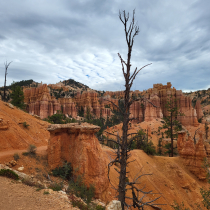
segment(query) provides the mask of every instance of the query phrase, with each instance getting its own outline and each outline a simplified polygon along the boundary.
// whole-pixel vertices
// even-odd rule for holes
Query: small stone
[[[22,167],[20,167],[16,170],[20,171],[20,172],[24,170],[24,169],[23,165]]]
[[[8,103],[8,106],[12,109],[14,109],[14,106],[10,103]]]
[[[11,160],[13,161],[10,161],[10,164],[13,166],[17,165],[17,162],[15,160]]]
[[[123,208],[121,206],[121,202],[117,200],[113,200],[106,206],[106,210],[120,210]]]

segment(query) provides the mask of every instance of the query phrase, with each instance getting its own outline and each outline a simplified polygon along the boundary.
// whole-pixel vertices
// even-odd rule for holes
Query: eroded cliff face
[[[80,125],[77,123],[72,123],[68,124],[56,124],[48,126],[48,130],[50,133],[50,138],[48,142],[48,163],[51,169],[55,168],[62,164],[63,161],[67,161],[71,163],[74,169],[78,169],[78,173],[84,175],[84,180],[87,185],[94,184],[96,189],[96,196],[98,197],[102,192],[106,190],[109,184],[107,174],[107,166],[106,161],[103,155],[102,148],[94,134],[99,131],[100,127],[84,123]]]
[[[77,111],[74,103],[73,103],[71,98],[68,98],[57,100],[53,97],[50,95],[50,92],[46,84],[44,84],[36,88],[25,88],[24,91],[24,101],[27,105],[27,110],[29,114],[36,115],[40,116],[41,119],[47,118],[47,117],[57,113],[58,110],[61,110],[61,106],[64,114],[67,114],[73,116],[71,117],[76,117],[77,115]]]
[[[171,83],[169,82],[168,81],[167,85],[158,84],[154,84],[152,88],[142,92],[143,97],[144,96],[145,100],[137,101],[139,102],[134,102],[131,106],[130,112],[132,117],[137,118],[133,121],[135,122],[150,121],[157,118],[163,118],[163,117],[168,115],[168,113],[166,107],[167,100],[171,97],[172,100],[176,100],[177,106],[178,108],[179,106],[179,111],[185,115],[181,116],[178,116],[178,120],[183,124],[181,125],[188,125],[197,126],[199,125],[198,120],[200,118],[204,115],[201,109],[200,103],[201,102],[197,101],[195,109],[192,107],[190,98],[186,96],[184,96],[181,90],[176,90],[175,88],[171,88]]]
[[[193,174],[195,174],[198,178],[202,180],[206,179],[206,171],[203,167],[204,163],[204,160],[206,157],[209,162],[210,160],[210,156],[209,152],[210,150],[210,146],[208,142],[203,140],[202,132],[199,132],[199,139],[197,143],[195,145],[194,142],[190,136],[189,135],[187,141],[186,138],[186,133],[185,131],[181,131],[179,132],[178,133],[177,146],[180,156],[184,159],[185,163],[185,164]]]
[[[83,107],[84,109],[84,115],[88,114],[87,113],[88,108],[90,112],[90,113],[94,114],[97,118],[103,117],[106,118],[107,116],[111,116],[112,113],[110,108],[105,108],[105,104],[106,105],[112,104],[111,103],[101,98],[99,99],[98,95],[96,92],[92,92],[88,91],[90,92],[82,92],[82,95],[79,91],[77,94],[74,100],[77,105],[79,108]]]

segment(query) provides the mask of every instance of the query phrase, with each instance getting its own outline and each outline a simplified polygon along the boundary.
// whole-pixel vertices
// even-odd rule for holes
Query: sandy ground
[[[0,159],[1,157],[4,158],[8,156],[11,157],[9,156],[16,154],[14,153],[20,154],[24,152],[28,152],[27,151],[26,149],[22,150],[11,150],[0,152]],[[47,150],[47,146],[42,146],[37,148],[37,153],[40,154],[41,154]]]
[[[0,209],[3,210],[54,210],[58,210],[63,209],[61,210],[73,209],[68,200],[61,198],[56,194],[44,194],[44,190],[36,191],[36,187],[31,187],[4,177],[0,177]]]
[[[50,210],[71,209],[75,209],[70,204],[69,200],[63,198],[56,192],[52,192],[52,194],[44,194],[45,189],[38,191],[36,187],[31,187],[17,181],[0,176],[0,210],[21,210],[25,209],[30,210],[44,210],[48,209]],[[21,158],[17,161],[17,165],[12,168],[16,169],[21,166],[24,166],[24,173],[32,175],[41,180],[43,180],[43,176],[47,170],[47,165],[42,163],[46,163],[46,152],[47,146],[42,146],[37,148],[37,157],[33,158],[21,155],[21,154],[27,150],[13,150],[2,152],[0,152],[0,163],[4,163],[13,160],[14,153],[18,153]]]

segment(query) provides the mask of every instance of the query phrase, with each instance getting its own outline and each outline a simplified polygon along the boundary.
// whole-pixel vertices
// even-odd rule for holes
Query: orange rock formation
[[[97,118],[101,117],[99,116],[106,117],[111,115],[111,111],[110,108],[105,108],[105,105],[110,104],[105,102],[107,101],[103,100],[99,100],[98,95],[96,92],[83,92],[82,95],[79,91],[76,96],[75,101],[77,105],[79,108],[83,107],[84,109],[84,115],[86,115],[87,111],[87,109],[90,109],[90,112],[96,116]]]
[[[54,97],[50,96],[50,93],[48,88],[46,84],[44,84],[39,87],[35,88],[25,88],[24,91],[24,97],[25,97],[24,101],[27,105],[27,110],[29,114],[36,115],[40,116],[41,119],[43,119],[54,114],[59,110],[61,110],[61,106],[62,106],[65,115],[66,114],[73,116],[71,117],[76,117],[77,113],[75,105],[70,98],[64,99],[60,99],[58,102]]]
[[[142,93],[144,95],[145,99],[141,101],[134,102],[131,106],[131,117],[135,118],[134,122],[150,121],[157,118],[161,118],[168,115],[167,110],[165,106],[169,98],[172,97],[172,100],[176,100],[177,106],[178,108],[179,106],[179,111],[185,115],[181,116],[178,116],[178,120],[184,125],[190,125],[197,126],[199,125],[198,120],[202,115],[202,112],[201,107],[199,101],[197,102],[195,110],[192,106],[190,97],[184,96],[181,90],[176,90],[175,88],[171,88],[171,83],[169,82],[168,81],[167,85],[158,84],[154,84],[152,88],[147,90]]]
[[[201,106],[200,100],[197,100],[196,103],[195,107],[197,115],[198,120],[199,119],[203,117],[204,116]]]
[[[110,97],[118,99],[123,99],[124,97],[124,91],[106,91],[104,95],[105,96],[109,95]]]
[[[185,165],[188,166],[189,170],[193,173],[200,179],[206,179],[206,170],[202,167],[204,163],[204,159],[207,158],[209,159],[209,150],[210,146],[209,143],[203,141],[202,132],[199,132],[199,140],[197,144],[195,146],[194,143],[190,136],[188,136],[188,140],[185,139],[186,133],[185,131],[179,131],[178,134],[177,145],[178,151],[181,157],[184,158],[185,162]]]
[[[77,123],[72,123],[63,125],[59,124],[50,125],[48,129],[50,132],[50,138],[48,144],[48,163],[51,168],[52,169],[62,164],[62,161],[66,161],[71,162],[74,169],[78,168],[78,172],[81,174],[84,174],[85,184],[94,184],[96,191],[96,197],[108,188],[107,168],[106,161],[103,155],[102,148],[94,134],[99,131],[100,127],[84,123],[80,125]]]
[[[65,114],[71,115],[74,118],[78,117],[77,116],[77,110],[75,104],[72,100],[71,98],[59,98],[58,101],[59,105],[60,103],[62,108],[62,113]]]

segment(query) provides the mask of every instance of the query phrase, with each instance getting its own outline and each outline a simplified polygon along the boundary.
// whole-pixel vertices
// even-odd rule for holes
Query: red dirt
[[[5,103],[0,100],[0,119],[3,119],[3,124],[9,127],[8,128],[7,130],[1,130],[1,127],[0,130],[0,152],[10,150],[20,150],[27,149],[30,144],[36,145],[37,147],[40,146],[46,146],[49,138],[49,132],[45,129],[48,127],[49,123],[36,118],[23,111],[16,108],[16,107],[13,109],[9,107],[7,103]],[[26,129],[22,123],[25,122],[29,125]]]

